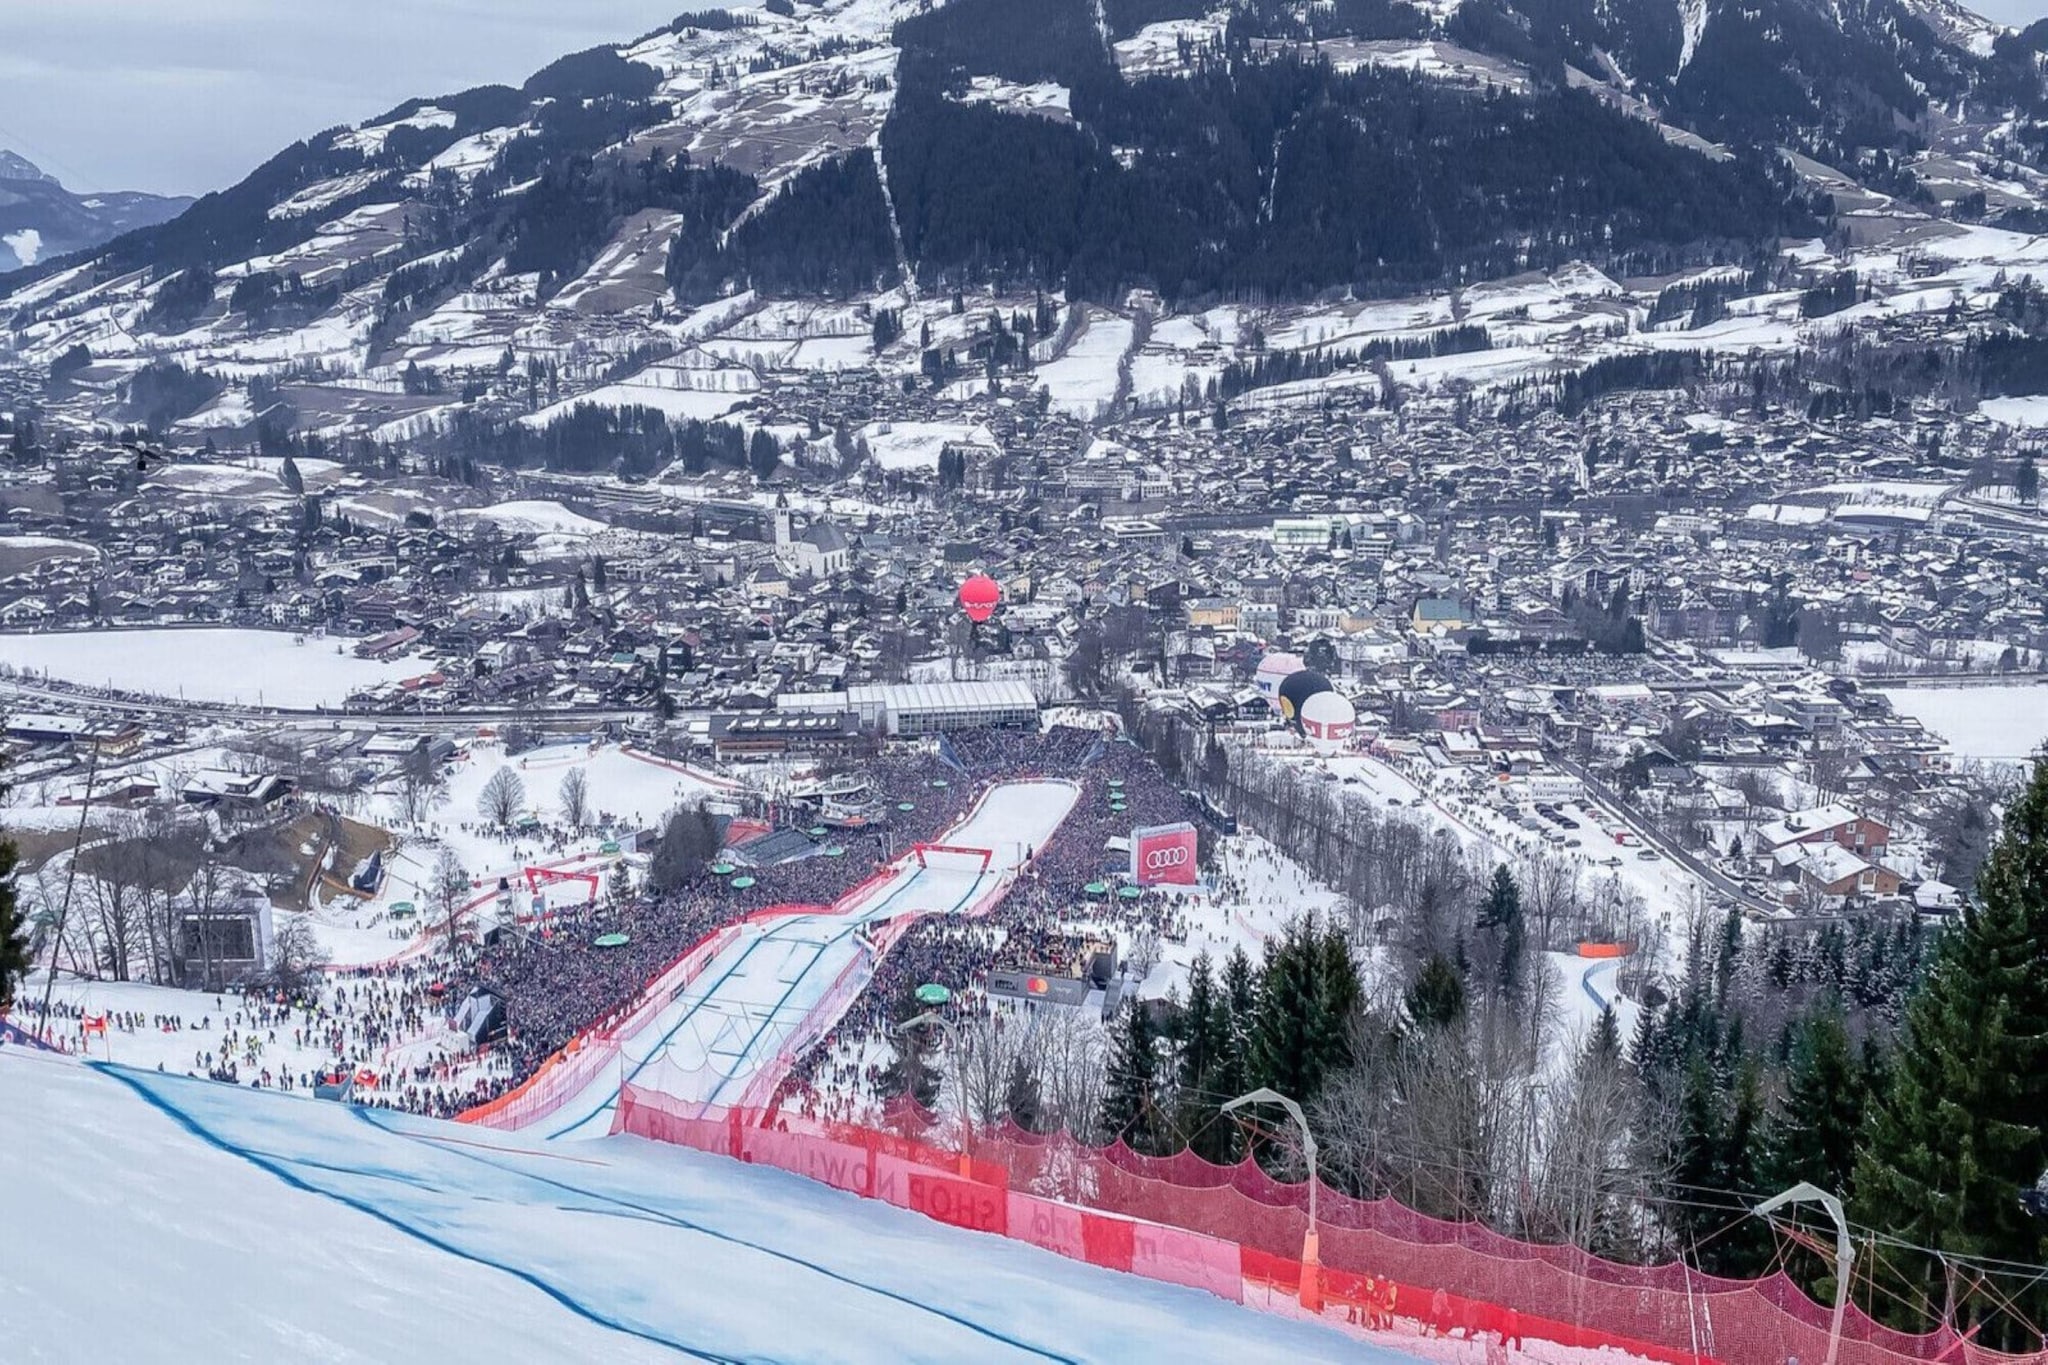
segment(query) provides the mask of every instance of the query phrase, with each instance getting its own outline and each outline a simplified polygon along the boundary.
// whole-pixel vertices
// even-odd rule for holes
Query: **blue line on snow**
[[[532,1273],[460,1248],[362,1200],[318,1187],[296,1176],[277,1161],[240,1146],[212,1132],[187,1112],[110,1063],[87,1061],[87,1065],[112,1077],[206,1145],[240,1158],[291,1187],[333,1201],[372,1218],[451,1256],[506,1273],[532,1286],[579,1317],[603,1327],[677,1351],[692,1358],[727,1365],[739,1365],[737,1358],[718,1355],[602,1314]]]
[[[831,949],[835,947],[855,930],[849,928],[818,946],[811,961],[786,987],[781,997],[767,1013],[762,1022],[740,1048],[734,1060],[735,1067],[745,1062],[756,1044],[771,1025],[797,988]],[[733,1072],[727,1071],[704,1102],[708,1105],[715,1102],[733,1078]]]
[[[1615,965],[1612,958],[1592,963],[1582,975],[1581,982],[1582,988],[1589,998],[1602,1010],[1611,1009],[1613,1002],[1608,999],[1603,999],[1594,989],[1591,983],[1592,976],[1597,972],[1610,969]]]
[[[693,1006],[678,1019],[631,1069],[622,1076],[621,1086],[634,1080],[657,1057],[663,1054],[676,1033],[691,1020],[715,992],[744,964],[754,951],[796,921],[791,919],[764,932],[750,943],[736,961],[717,978]],[[826,949],[836,945],[848,934],[882,916],[878,912],[922,880],[924,869],[920,870],[870,910],[859,915],[848,928],[827,942]],[[586,1126],[616,1105],[617,1090],[611,1096],[588,1113],[546,1135],[549,1140],[561,1138]],[[942,914],[953,914],[980,886],[983,878],[978,875],[973,886]],[[741,1054],[743,1059],[766,1028],[765,1022],[749,1041]],[[727,1075],[714,1091],[714,1098],[731,1078]],[[785,992],[783,1002],[787,1001],[789,992]]]
[[[635,1078],[657,1057],[663,1054],[676,1033],[694,1017],[706,999],[739,969],[757,949],[776,935],[783,926],[779,925],[760,934],[748,944],[739,956],[688,1010],[684,1012],[630,1071],[622,1075],[620,1089]],[[619,1092],[615,1090],[612,1095],[589,1113],[547,1135],[549,1140],[560,1138],[586,1125],[614,1106]]]
[[[777,1012],[786,1004],[790,996],[801,981],[800,977],[798,982],[792,983],[776,1006],[766,1017],[763,1022],[743,1048],[740,1054],[742,1061],[749,1054],[754,1046],[773,1021]],[[941,915],[953,915],[978,891],[986,874],[976,876],[975,880],[963,894],[947,910],[932,912]],[[715,1102],[732,1078],[731,1074],[727,1074],[714,1089],[711,1095],[703,1102],[707,1104]],[[857,924],[838,935],[827,944],[827,948],[835,946],[849,933],[861,926]],[[914,884],[919,878],[914,877],[909,884]],[[825,950],[821,949],[818,957],[822,958]],[[871,922],[865,919],[861,923]]]
[[[481,1164],[491,1169],[604,1204],[799,1266],[829,1279],[932,1314],[985,1337],[1065,1365],[1076,1365],[1075,1359],[1023,1341],[948,1310],[896,1291],[870,1284],[811,1261],[684,1218],[679,1215],[635,1201],[593,1191],[513,1167],[468,1150],[444,1149],[438,1146],[434,1149]],[[410,1134],[392,1126],[383,1116],[361,1107],[354,1109],[355,1117],[384,1133],[417,1141],[432,1142],[431,1136]]]

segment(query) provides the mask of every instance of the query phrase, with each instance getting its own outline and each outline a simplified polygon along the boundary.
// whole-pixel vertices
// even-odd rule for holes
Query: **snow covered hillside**
[[[550,1153],[513,1136],[145,1072],[99,1069],[13,1048],[0,1051],[0,1263],[10,1360],[27,1361],[253,1359],[414,1360],[1007,1361],[1255,1360],[1397,1362],[1406,1358],[1306,1324],[1253,1314],[1207,1295],[1095,1269],[1015,1242],[964,1232],[784,1174],[621,1137]]]

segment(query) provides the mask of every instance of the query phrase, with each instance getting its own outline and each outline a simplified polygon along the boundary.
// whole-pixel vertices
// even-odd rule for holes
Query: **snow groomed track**
[[[907,854],[829,909],[749,923],[665,1007],[619,1039],[618,1065],[593,1077],[536,1129],[547,1138],[598,1138],[611,1131],[621,1086],[629,1083],[688,1101],[732,1106],[764,1100],[799,1051],[833,1023],[873,972],[875,940],[921,916],[980,913],[1004,895],[1031,851],[1043,847],[1079,799],[1079,786],[1059,779],[996,784],[938,842],[947,846],[990,850],[985,867],[955,857],[937,857],[928,865]]]
[[[1106,1361],[1136,1358],[1397,1361],[1325,1329],[1249,1312],[1209,1295],[1101,1270],[1012,1241],[969,1233],[778,1172],[625,1137],[554,1150],[532,1137],[8,1048],[0,1053],[0,1281],[26,1310],[9,1324],[9,1359],[165,1362],[218,1358],[839,1362]],[[249,1255],[249,1247],[276,1244],[281,1254]],[[88,1217],[92,1235],[64,1234]]]

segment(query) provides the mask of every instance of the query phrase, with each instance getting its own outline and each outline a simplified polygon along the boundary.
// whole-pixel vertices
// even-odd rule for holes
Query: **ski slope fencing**
[[[833,1026],[872,976],[875,964],[912,920],[925,915],[980,916],[1006,895],[1030,853],[1054,832],[1080,796],[1077,784],[1036,779],[992,784],[948,832],[950,843],[921,843],[838,897],[830,907],[790,904],[759,909],[705,938],[656,979],[627,1010],[584,1031],[511,1093],[461,1115],[461,1121],[505,1129],[524,1128],[572,1108],[577,1116],[547,1136],[600,1136],[611,1128],[621,1087],[637,1080],[644,1092],[659,1078],[668,1094],[688,1094],[701,1104],[750,1108],[766,1104],[797,1059]]]
[[[715,931],[685,952],[645,989],[637,1001],[614,1019],[601,1020],[573,1038],[563,1050],[550,1057],[526,1082],[496,1099],[460,1114],[458,1121],[509,1131],[541,1122],[602,1077],[620,1073],[620,1039],[632,1035],[677,994],[695,980],[709,962],[738,939],[742,928],[736,923]]]
[[[1611,1351],[1667,1365],[1739,1365],[1828,1359],[1832,1308],[1816,1303],[1782,1272],[1760,1280],[1724,1280],[1676,1263],[1647,1267],[1612,1262],[1570,1246],[1520,1242],[1477,1224],[1436,1220],[1389,1200],[1361,1201],[1325,1186],[1319,1191],[1319,1263],[1304,1274],[1307,1186],[1274,1181],[1253,1161],[1218,1167],[1189,1152],[1163,1159],[1005,1126],[973,1137],[969,1151],[959,1150],[957,1125],[913,1117],[916,1138],[767,1108],[710,1109],[629,1084],[623,1087],[612,1130],[784,1170],[956,1226],[1028,1242],[1072,1259],[1214,1293],[1233,1302],[1292,1314],[1368,1308],[1392,1287],[1395,1317],[1436,1331],[1506,1338],[1516,1346],[1545,1341],[1564,1351]],[[2040,1355],[2012,1356],[1978,1347],[1948,1329],[1918,1336],[1888,1329],[1851,1306],[1836,1359],[1843,1365],[1892,1365],[1940,1361],[1963,1365],[2039,1365]]]

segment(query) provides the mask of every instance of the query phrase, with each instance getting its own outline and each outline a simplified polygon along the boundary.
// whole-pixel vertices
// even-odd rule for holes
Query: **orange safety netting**
[[[1402,1331],[1613,1350],[1674,1365],[1776,1365],[1827,1360],[1832,1307],[1816,1303],[1782,1272],[1756,1281],[1708,1277],[1678,1262],[1646,1267],[1612,1262],[1570,1246],[1521,1242],[1478,1224],[1434,1219],[1390,1200],[1358,1201],[1324,1185],[1318,1196],[1319,1267],[1307,1287],[1302,1282],[1307,1186],[1276,1181],[1251,1160],[1224,1168],[1188,1152],[1162,1158],[1004,1127],[974,1135],[963,1153],[958,1126],[906,1115],[912,1136],[768,1108],[714,1108],[627,1084],[612,1129],[774,1167],[970,1229],[1010,1236],[1092,1263],[1207,1290],[1254,1307],[1313,1297],[1344,1322],[1390,1316]],[[1851,1305],[1836,1358],[1843,1365],[1895,1365],[1938,1361],[1966,1365],[2045,1365],[2048,1355],[2013,1356],[1978,1347],[1948,1329],[1918,1336],[1888,1329]]]

